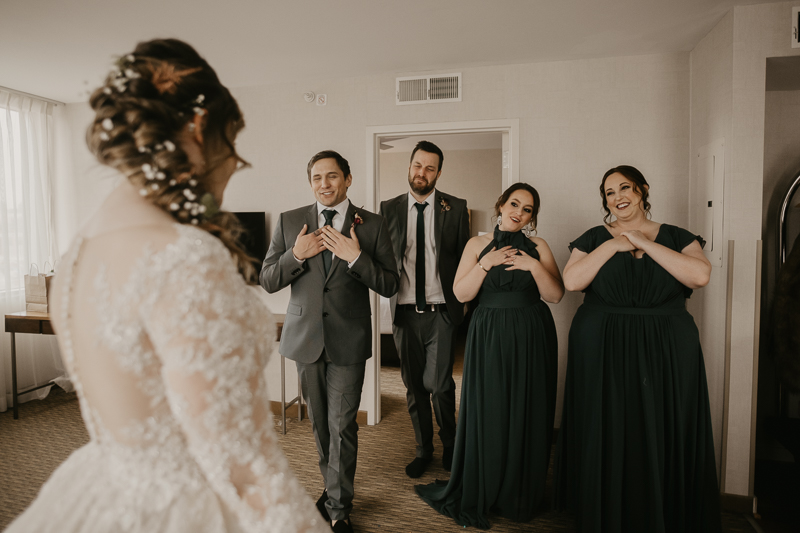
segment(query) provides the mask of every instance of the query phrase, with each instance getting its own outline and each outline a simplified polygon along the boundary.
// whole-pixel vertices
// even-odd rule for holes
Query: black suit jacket
[[[455,324],[459,324],[464,319],[464,305],[455,298],[453,291],[454,278],[463,252],[469,237],[469,219],[466,200],[435,190],[433,201],[435,226],[434,235],[437,254],[439,274],[448,311]],[[399,272],[403,271],[403,259],[407,243],[408,199],[408,192],[381,203],[380,213],[387,221]],[[394,319],[397,300],[396,295],[391,298],[391,311]]]
[[[386,223],[382,217],[362,209],[356,209],[351,203],[346,213],[342,233],[349,238],[356,210],[364,222],[355,228],[362,252],[351,268],[339,257],[334,258],[328,276],[325,275],[322,255],[318,254],[301,264],[294,258],[292,247],[304,224],[308,225],[308,234],[318,229],[317,203],[283,213],[279,217],[260,275],[260,283],[270,294],[291,285],[291,294],[283,329],[279,352],[288,359],[311,364],[321,356],[323,348],[336,365],[348,365],[363,362],[372,356],[372,328],[369,289],[389,298],[399,289],[399,278]]]

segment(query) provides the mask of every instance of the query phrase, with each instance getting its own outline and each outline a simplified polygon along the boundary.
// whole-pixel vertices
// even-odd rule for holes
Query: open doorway
[[[426,140],[436,144],[445,154],[441,175],[437,183],[437,189],[465,199],[470,212],[470,237],[490,231],[494,205],[503,188],[502,163],[503,145],[501,132],[483,132],[392,136],[382,138],[379,147],[378,176],[381,202],[407,193],[409,189],[408,178],[409,165],[413,149],[419,141]],[[381,366],[399,367],[400,363],[392,336],[392,326],[389,299],[380,297]],[[457,337],[454,370],[457,384],[463,365],[463,349],[470,316],[462,323]],[[386,378],[387,374],[383,372],[382,377]]]
[[[796,324],[795,303],[788,308],[781,304],[775,306],[778,272],[790,258],[800,235],[800,114],[800,57],[768,58],[766,62],[764,152],[762,240],[763,244],[761,285],[760,352],[757,376],[758,382],[757,419],[753,484],[753,492],[758,499],[758,509],[765,531],[794,531],[800,516],[795,504],[800,498],[800,393],[791,390],[797,386],[791,366],[786,364],[786,347],[793,347],[791,341],[778,333],[786,331],[784,324]],[[779,353],[784,354],[779,362],[776,357]]]
[[[372,127],[367,129],[368,154],[367,169],[367,208],[377,212],[381,201],[395,197],[408,191],[408,170],[411,153],[418,140],[428,140],[438,145],[444,152],[444,162],[437,188],[466,200],[472,212],[470,232],[472,236],[490,231],[494,204],[504,188],[519,180],[518,161],[518,120],[498,120],[455,123],[403,125]],[[391,320],[387,301],[382,303],[374,294],[373,307],[373,351],[375,355],[368,364],[364,399],[371,403],[375,416],[369,423],[378,423],[381,418],[381,367],[383,346],[389,359],[396,353],[391,333]]]

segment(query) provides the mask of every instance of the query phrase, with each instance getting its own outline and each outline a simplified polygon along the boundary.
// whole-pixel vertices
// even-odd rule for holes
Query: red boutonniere
[[[354,213],[354,219],[352,225],[353,227],[359,225],[363,224],[364,222],[362,218],[356,210]]]
[[[451,208],[448,201],[443,197],[441,198],[440,199],[440,205],[442,206],[441,211],[442,213],[446,211],[449,211]]]

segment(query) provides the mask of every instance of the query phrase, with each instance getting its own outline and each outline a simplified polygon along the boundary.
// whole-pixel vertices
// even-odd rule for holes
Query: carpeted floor
[[[356,492],[352,521],[356,532],[455,532],[464,530],[449,519],[434,512],[414,494],[414,483],[427,483],[450,476],[441,468],[439,449],[428,472],[418,480],[411,480],[404,473],[404,466],[413,459],[414,451],[413,431],[405,407],[405,391],[397,368],[385,367],[382,371],[382,398],[383,420],[376,426],[363,426],[359,433],[359,459],[355,484]],[[10,410],[0,414],[0,529],[4,529],[35,497],[40,487],[54,469],[74,450],[88,441],[75,395],[57,390],[44,400],[28,402],[20,407],[20,419],[15,421]],[[294,470],[314,501],[323,489],[309,420],[299,422],[295,419],[287,421],[287,435],[280,435],[279,419],[276,426],[282,446]],[[501,519],[493,520],[493,532],[574,532],[574,521],[567,515],[545,510],[530,524],[518,524]],[[732,533],[755,531],[743,516],[723,512],[723,530]]]

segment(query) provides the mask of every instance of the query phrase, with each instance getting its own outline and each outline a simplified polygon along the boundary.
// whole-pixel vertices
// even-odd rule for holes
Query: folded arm
[[[399,291],[399,275],[397,271],[397,265],[385,218],[381,218],[377,236],[375,240],[374,248],[368,251],[362,247],[360,255],[348,270],[349,274],[375,292],[388,299]]]
[[[303,257],[296,256],[292,249],[296,241],[293,237],[287,246],[287,237],[284,230],[284,214],[280,215],[269,249],[263,263],[259,279],[261,285],[268,293],[274,293],[290,285],[294,280],[305,272],[307,267]],[[298,235],[298,240],[304,236],[305,230]]]

